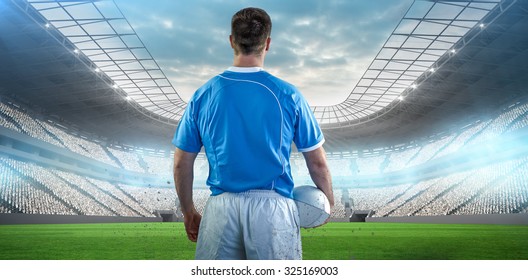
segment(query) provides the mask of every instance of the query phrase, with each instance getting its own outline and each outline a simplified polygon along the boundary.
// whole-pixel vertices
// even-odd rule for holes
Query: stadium
[[[443,224],[464,230],[472,224],[476,224],[469,236],[460,236],[460,243],[469,242],[478,235],[498,229],[496,235],[487,236],[484,242],[501,240],[498,251],[476,250],[467,255],[454,253],[433,242],[438,254],[427,253],[423,247],[413,249],[419,254],[362,254],[349,247],[343,255],[307,249],[305,258],[340,259],[344,258],[373,259],[528,259],[528,65],[528,2],[519,0],[455,1],[417,1],[413,2],[385,41],[345,100],[335,105],[313,106],[313,111],[325,135],[325,148],[332,176],[336,205],[327,231],[304,231],[303,242],[346,230],[342,237],[361,242],[385,232],[402,230],[403,225],[429,233],[431,225]],[[114,1],[0,0],[0,235],[1,259],[192,259],[192,245],[186,242],[181,224],[182,218],[172,176],[172,136],[187,104]],[[145,243],[140,252],[123,256],[113,251],[107,255],[96,253],[62,252],[46,253],[47,248],[25,255],[17,254],[25,248],[13,235],[22,232],[21,224],[33,224],[31,230],[56,230],[58,236],[69,227],[101,225],[96,234],[111,239],[111,232],[122,234],[148,229],[156,243]],[[210,193],[205,183],[208,173],[208,161],[201,152],[195,164],[194,201],[201,212]],[[297,185],[313,184],[301,153],[293,152],[290,159],[292,174]],[[182,238],[169,255],[157,255],[167,245],[159,240],[167,231]],[[417,234],[394,250],[412,247]],[[90,243],[81,248],[104,251],[104,246]],[[101,224],[115,225],[110,230]]]

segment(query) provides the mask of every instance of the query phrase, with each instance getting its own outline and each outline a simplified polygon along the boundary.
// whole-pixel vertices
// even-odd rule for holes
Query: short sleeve
[[[173,145],[184,151],[192,153],[197,153],[201,150],[202,144],[200,133],[194,117],[195,115],[195,105],[192,99],[188,104],[188,105],[179,123],[174,135],[172,142]]]
[[[299,101],[297,104],[297,119],[295,125],[295,129],[294,142],[299,152],[308,152],[316,149],[322,146],[325,140],[323,134],[317,121],[309,105],[303,96],[299,94]]]

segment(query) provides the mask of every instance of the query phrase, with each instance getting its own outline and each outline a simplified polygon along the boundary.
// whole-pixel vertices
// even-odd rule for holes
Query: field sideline
[[[461,260],[465,259],[480,260],[528,260],[528,226],[490,225],[459,225],[384,223],[331,223],[323,227],[302,231],[303,245],[303,259],[344,260],[352,259],[363,260]],[[195,244],[188,241],[182,223],[121,223],[117,224],[17,225],[0,225],[0,259],[5,260],[185,260],[193,259]]]

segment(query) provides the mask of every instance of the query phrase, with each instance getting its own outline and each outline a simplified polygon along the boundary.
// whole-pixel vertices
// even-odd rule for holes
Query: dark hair
[[[231,23],[231,32],[235,53],[236,54],[241,53],[245,55],[254,54],[259,54],[264,49],[267,39],[270,38],[272,25],[269,15],[263,10],[259,8],[246,8],[239,11],[233,15]]]

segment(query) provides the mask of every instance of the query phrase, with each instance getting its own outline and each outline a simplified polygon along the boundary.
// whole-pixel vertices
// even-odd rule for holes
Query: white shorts
[[[208,199],[200,225],[196,251],[196,259],[202,260],[219,259],[302,259],[302,252],[298,211],[294,201],[270,190],[252,190],[247,192],[237,193],[224,193],[216,196],[212,196]]]

